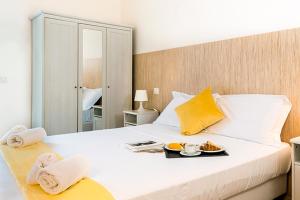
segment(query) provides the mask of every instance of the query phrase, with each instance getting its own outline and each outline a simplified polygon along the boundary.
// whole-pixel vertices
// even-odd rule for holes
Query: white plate
[[[191,157],[200,155],[202,153],[200,151],[194,152],[196,153],[190,154],[188,153],[183,150],[184,151],[180,151],[180,154],[184,156],[190,156]]]
[[[214,151],[209,151],[201,150],[201,152],[210,153],[219,153],[224,151],[226,150],[222,147],[220,150]]]
[[[168,144],[167,144],[163,147],[168,150],[173,151],[179,152],[183,150],[183,146],[181,150],[172,149],[168,148]]]

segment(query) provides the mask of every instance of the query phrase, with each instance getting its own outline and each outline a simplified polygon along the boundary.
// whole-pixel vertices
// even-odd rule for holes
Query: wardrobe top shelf
[[[67,16],[51,12],[45,11],[39,11],[39,12],[31,17],[30,16],[30,20],[32,20],[40,16],[56,19],[68,21],[72,21],[73,22],[86,24],[93,25],[101,26],[111,28],[113,28],[125,30],[132,30],[133,28],[133,26],[127,25],[114,24],[110,23],[106,23],[88,19],[81,18],[73,16]]]

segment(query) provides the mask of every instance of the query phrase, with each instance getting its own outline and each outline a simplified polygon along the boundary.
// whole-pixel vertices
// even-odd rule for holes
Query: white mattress
[[[47,137],[46,142],[57,152],[63,156],[69,156],[78,153],[82,154],[90,160],[92,165],[90,177],[102,184],[111,192],[116,199],[125,200],[138,200],[142,199],[157,200],[187,200],[202,199],[209,200],[224,199],[244,191],[285,173],[289,170],[291,160],[290,155],[290,148],[288,144],[284,143],[279,147],[268,146],[260,144],[218,135],[209,134],[192,136],[182,136],[176,128],[166,126],[152,125],[144,125],[140,126],[81,133],[69,134]],[[176,159],[166,159],[164,154],[158,154],[136,153],[131,152],[124,147],[124,143],[139,141],[146,139],[156,139],[165,142],[180,141],[187,142],[200,143],[210,140],[222,145],[226,148],[230,156],[216,157],[207,157]],[[0,166],[0,178],[6,173],[6,182],[11,186],[7,192],[0,190],[0,197],[5,197],[11,199],[17,199],[19,198],[13,190],[14,186],[9,179],[6,167],[2,163]],[[0,179],[0,188],[7,185],[3,185]]]
[[[82,111],[82,118],[83,124],[88,122],[92,122],[93,120],[93,110],[91,109],[87,109],[89,110]]]

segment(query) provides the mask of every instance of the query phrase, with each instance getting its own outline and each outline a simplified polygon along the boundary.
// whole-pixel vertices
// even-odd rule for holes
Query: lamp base
[[[143,107],[143,102],[140,102],[140,105],[137,111],[140,112],[144,112],[145,110]]]

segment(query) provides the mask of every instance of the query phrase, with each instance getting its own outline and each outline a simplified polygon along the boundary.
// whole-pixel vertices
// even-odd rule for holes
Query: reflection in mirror
[[[82,131],[90,131],[96,129],[102,129],[102,82],[102,32],[97,30],[83,29],[82,48],[82,63],[83,68],[82,81],[82,111]]]

